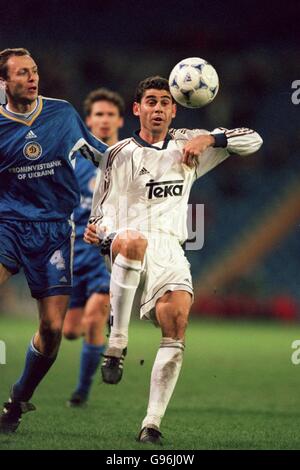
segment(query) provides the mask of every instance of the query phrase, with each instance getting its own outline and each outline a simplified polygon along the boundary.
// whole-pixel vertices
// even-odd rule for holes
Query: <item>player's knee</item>
[[[132,259],[143,259],[148,244],[147,239],[146,239],[141,235],[137,235],[133,238],[127,237],[128,238],[124,239],[121,245],[120,253],[127,258]]]
[[[62,335],[62,331],[63,323],[61,319],[50,320],[48,319],[46,320],[42,320],[40,326],[39,331],[44,341],[54,344],[58,343],[60,340]]]
[[[65,339],[69,340],[73,340],[78,339],[80,335],[79,332],[72,330],[73,329],[64,328],[63,331],[63,335]]]
[[[83,332],[82,321],[83,309],[79,308],[72,309],[72,308],[68,310],[63,323],[63,337],[67,339],[68,340],[74,340],[82,336]]]

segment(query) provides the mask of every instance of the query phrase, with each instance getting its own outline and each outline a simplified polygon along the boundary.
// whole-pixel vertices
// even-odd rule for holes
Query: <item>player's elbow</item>
[[[263,143],[263,140],[261,136],[256,131],[255,135],[256,133],[255,137],[256,137],[254,145],[255,145],[255,149],[254,152],[258,151],[261,147]]]
[[[238,154],[242,156],[245,156],[250,155],[258,151],[261,147],[263,143],[263,140],[261,136],[256,132],[254,132],[251,136],[251,141],[246,144],[243,149],[243,146],[239,149]]]

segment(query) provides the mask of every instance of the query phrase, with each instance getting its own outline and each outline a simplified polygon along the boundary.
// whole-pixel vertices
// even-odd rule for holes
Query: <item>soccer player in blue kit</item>
[[[0,107],[0,285],[23,267],[32,296],[37,300],[39,315],[39,327],[29,345],[22,374],[12,387],[9,400],[5,404],[0,419],[0,432],[14,432],[20,423],[22,414],[35,409],[29,401],[38,385],[55,361],[61,341],[63,322],[72,288],[71,272],[73,223],[69,220],[74,209],[79,203],[79,189],[71,159],[78,152],[95,163],[100,160],[107,146],[89,132],[72,106],[66,101],[47,98],[38,95],[39,78],[37,66],[27,49],[7,49],[0,52],[0,79],[6,90],[7,104]]]
[[[77,386],[67,403],[71,407],[79,407],[86,404],[94,375],[99,365],[102,354],[105,348],[105,341],[104,330],[107,322],[109,310],[109,291],[110,277],[105,264],[104,258],[100,256],[99,247],[87,245],[83,240],[84,231],[88,222],[91,210],[93,191],[97,174],[97,170],[91,162],[78,155],[76,159],[75,173],[80,187],[81,199],[80,205],[74,210],[74,220],[76,228],[76,236],[74,248],[73,281],[73,289],[68,310],[64,321],[63,334],[68,339],[76,339],[84,334],[84,339],[81,351],[79,376]],[[103,88],[90,92],[84,103],[84,110],[86,117],[86,124],[94,135],[110,146],[116,144],[118,140],[118,131],[123,125],[124,103],[119,94]]]

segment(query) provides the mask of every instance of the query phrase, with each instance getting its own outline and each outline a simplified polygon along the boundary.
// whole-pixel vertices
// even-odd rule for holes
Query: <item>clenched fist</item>
[[[191,168],[197,164],[197,159],[201,154],[203,152],[209,147],[213,146],[215,143],[215,139],[213,135],[209,134],[210,135],[201,135],[194,138],[188,141],[183,148],[183,158],[182,162]]]
[[[85,228],[84,238],[83,238],[86,243],[91,244],[98,245],[100,244],[100,240],[97,234],[97,228],[95,224],[90,224]]]

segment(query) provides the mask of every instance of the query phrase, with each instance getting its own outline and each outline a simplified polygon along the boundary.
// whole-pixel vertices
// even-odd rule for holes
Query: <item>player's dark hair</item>
[[[135,102],[140,103],[145,92],[145,91],[149,89],[164,90],[168,91],[170,94],[170,90],[168,80],[160,76],[151,76],[141,81],[138,85],[135,92],[135,96],[134,98]],[[172,96],[172,101],[174,101],[173,98]]]
[[[85,114],[87,117],[91,114],[93,103],[100,101],[106,101],[111,103],[117,107],[120,115],[123,118],[125,110],[125,105],[124,101],[120,95],[116,92],[109,90],[105,88],[99,88],[89,93],[86,98],[83,105]]]
[[[22,48],[8,48],[3,50],[0,53],[0,78],[4,79],[5,81],[8,77],[7,73],[8,69],[7,66],[7,62],[11,56],[22,56],[26,55],[31,56],[30,52],[26,49]]]

